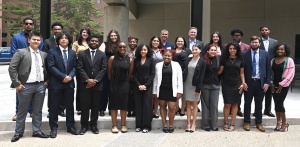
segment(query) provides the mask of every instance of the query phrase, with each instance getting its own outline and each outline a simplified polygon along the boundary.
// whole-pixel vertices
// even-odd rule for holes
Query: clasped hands
[[[72,79],[72,77],[68,75],[64,78],[63,83],[67,83],[71,81]]]
[[[85,82],[87,82],[86,87],[87,88],[91,88],[95,86],[97,82],[95,79],[89,79]]]

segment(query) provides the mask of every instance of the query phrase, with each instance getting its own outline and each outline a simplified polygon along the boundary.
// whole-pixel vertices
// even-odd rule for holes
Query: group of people
[[[210,43],[205,45],[200,41],[196,39],[198,29],[192,26],[188,32],[189,38],[177,37],[174,45],[168,41],[168,31],[163,29],[159,36],[151,37],[149,44],[139,44],[137,37],[129,37],[128,42],[121,42],[119,32],[113,29],[108,33],[106,42],[101,43],[98,35],[92,34],[88,28],[83,28],[80,32],[78,40],[72,44],[72,37],[67,33],[63,32],[63,25],[57,22],[52,24],[52,29],[54,36],[44,41],[39,33],[33,32],[34,22],[33,18],[25,18],[23,22],[24,32],[14,35],[11,43],[13,56],[9,69],[9,73],[12,81],[12,87],[16,87],[17,99],[17,111],[15,116],[16,122],[16,130],[11,142],[17,141],[23,136],[27,111],[32,115],[33,137],[48,138],[56,138],[58,125],[58,115],[66,116],[67,133],[84,135],[89,128],[95,134],[99,133],[97,126],[98,116],[104,116],[107,105],[112,122],[111,133],[118,133],[117,118],[118,110],[120,110],[121,122],[121,132],[127,132],[126,117],[135,117],[136,125],[135,131],[146,133],[151,131],[151,123],[153,118],[159,118],[158,106],[163,124],[163,132],[168,133],[174,132],[173,122],[176,114],[184,116],[186,111],[187,119],[186,132],[194,132],[196,128],[196,120],[198,113],[198,104],[201,103],[202,115],[202,129],[208,131],[217,131],[219,92],[221,86],[224,102],[224,124],[223,129],[227,131],[234,131],[236,115],[243,116],[240,107],[242,94],[244,93],[245,102],[244,106],[244,127],[245,131],[250,131],[250,122],[251,104],[254,96],[255,104],[255,119],[257,130],[266,131],[262,125],[262,103],[265,96],[266,106],[268,95],[270,101],[273,94],[277,121],[275,131],[286,131],[289,125],[286,121],[285,110],[283,104],[295,72],[293,60],[289,56],[289,46],[269,37],[270,29],[266,26],[261,26],[260,31],[262,36],[251,36],[249,46],[241,41],[244,32],[238,29],[231,30],[233,42],[223,45],[220,33],[216,32],[212,33]],[[48,88],[48,99],[50,134],[45,134],[41,131],[42,111],[46,88]],[[79,131],[74,127],[74,90],[77,86],[76,97],[76,106],[77,114],[81,115],[81,127]],[[264,114],[272,116],[270,103],[265,108]],[[181,98],[181,109],[178,103]],[[227,120],[231,113],[231,121]],[[77,81],[75,86],[74,77]]]

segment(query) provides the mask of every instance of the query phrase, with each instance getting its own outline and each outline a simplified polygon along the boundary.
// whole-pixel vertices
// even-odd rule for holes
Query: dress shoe
[[[219,129],[217,128],[213,128],[215,129],[211,128],[212,131],[219,131]]]
[[[12,121],[16,121],[17,117],[17,114],[13,116]]]
[[[244,116],[242,112],[240,111],[238,111],[237,114],[238,116],[243,117]]]
[[[200,112],[200,109],[198,107],[198,112]]]
[[[43,132],[39,132],[32,135],[32,137],[46,138],[49,138],[49,135],[43,133]]]
[[[23,138],[23,134],[16,133],[11,140],[11,142],[15,142],[18,141],[22,136]]]
[[[105,116],[105,112],[104,111],[100,111],[99,115],[102,117],[103,116]]]
[[[58,115],[62,117],[66,117],[65,113],[62,111],[61,112],[60,111]]]
[[[50,133],[50,138],[56,138],[57,136],[57,130],[55,129],[56,130],[51,130]]]
[[[121,127],[121,131],[122,133],[126,133],[128,130],[126,126],[124,125],[122,126]]]
[[[264,114],[270,117],[275,117],[275,115],[271,112],[264,112]]]
[[[73,134],[74,135],[78,135],[78,132],[75,127],[69,127],[68,129],[67,127],[67,132]]]
[[[118,133],[119,131],[117,127],[118,126],[113,126],[111,132],[114,133]]]
[[[178,108],[178,111],[175,112],[175,115],[180,114],[181,110],[182,109]]]
[[[81,115],[81,111],[77,111],[77,115]]]
[[[159,115],[155,114],[153,114],[153,118],[159,118]]]
[[[99,134],[99,130],[96,126],[92,126],[91,128],[90,126],[91,131],[95,134]]]
[[[203,130],[207,131],[210,131],[210,128],[206,128]]]
[[[250,131],[250,123],[244,123],[243,129],[246,131]]]
[[[255,111],[252,116],[256,117],[255,116]]]
[[[87,129],[86,127],[81,127],[80,132],[79,130],[79,135],[84,135],[86,133]]]
[[[128,111],[127,116],[127,117],[131,117],[132,116],[131,111]]]
[[[265,132],[265,128],[261,125],[263,124],[257,124],[256,127],[259,131],[264,132]]]
[[[134,117],[136,116],[135,112],[132,112],[131,116]]]

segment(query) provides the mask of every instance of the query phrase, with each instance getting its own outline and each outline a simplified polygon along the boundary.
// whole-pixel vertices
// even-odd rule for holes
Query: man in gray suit
[[[201,50],[205,49],[204,48],[204,46],[203,42],[200,42],[202,41],[196,39],[198,30],[196,27],[190,27],[188,34],[189,38],[187,41],[186,39],[187,47],[185,50],[187,51],[188,55],[192,54],[192,46],[198,44],[202,45],[201,46]]]
[[[44,101],[46,86],[47,88],[47,79],[46,60],[47,54],[39,50],[39,46],[41,42],[41,34],[34,32],[30,34],[28,39],[29,47],[22,49],[17,50],[12,59],[9,68],[9,73],[12,83],[12,87],[16,88],[16,91],[19,98],[19,104],[16,122],[15,134],[11,140],[11,142],[15,142],[19,140],[23,135],[25,127],[25,122],[28,109],[31,101],[32,101],[33,112],[32,127],[33,133],[32,137],[49,138],[49,136],[41,132],[42,114],[42,109]]]
[[[268,52],[270,59],[270,60],[274,58],[274,54],[273,52],[274,48],[278,43],[278,41],[274,39],[269,37],[270,31],[269,27],[267,26],[262,26],[260,27],[261,39],[262,41],[259,47],[260,49],[265,50]],[[269,88],[269,89],[265,94],[265,107],[264,114],[269,116],[271,117],[275,117],[275,116],[271,111],[271,103],[272,99],[271,88]]]

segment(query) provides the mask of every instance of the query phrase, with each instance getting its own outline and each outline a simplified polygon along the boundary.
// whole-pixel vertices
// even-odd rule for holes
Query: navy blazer
[[[261,84],[261,88],[263,88],[264,84],[266,84],[270,85],[271,74],[271,70],[270,61],[269,55],[267,51],[259,49],[259,66],[260,76]],[[245,80],[249,87],[251,87],[248,85],[251,85],[252,73],[253,68],[252,67],[252,62],[251,49],[244,53],[243,52],[244,62],[245,60],[244,72],[245,76]]]
[[[98,81],[94,87],[91,88],[99,91],[102,90],[103,83],[102,80],[104,76],[107,71],[107,61],[105,53],[97,49],[96,50],[93,62],[92,62],[89,48],[85,50],[80,52],[78,56],[77,72],[78,72],[77,76],[80,76],[80,81],[77,81],[78,85],[78,87],[77,88],[81,90],[86,90],[86,84],[87,84],[86,80],[91,79],[95,79]]]
[[[206,68],[206,61],[201,58],[200,58],[197,63],[193,76],[192,82],[192,86],[196,86],[195,92],[196,92],[200,93],[201,89],[202,89],[204,76]],[[190,57],[186,60],[185,64],[185,68],[186,67],[183,73],[183,81],[187,81],[186,80],[188,73],[188,65],[189,63],[192,59],[192,57]]]
[[[52,89],[61,89],[66,85],[67,85],[71,88],[75,88],[74,79],[74,75],[75,77],[77,63],[76,52],[74,51],[70,48],[68,48],[68,67],[66,70],[64,63],[63,56],[59,47],[57,47],[57,48],[49,50],[47,58],[48,68],[48,69],[51,74],[51,75],[49,78],[49,88]],[[68,83],[63,83],[64,78],[68,75],[72,77],[72,80]]]
[[[274,52],[273,54],[274,50],[273,52],[275,46],[278,44],[278,41],[272,38],[269,38],[269,47],[268,51],[270,59],[273,59],[274,57]],[[259,49],[266,50],[264,46],[264,44],[262,40],[262,39],[261,37],[261,42],[259,48]]]

